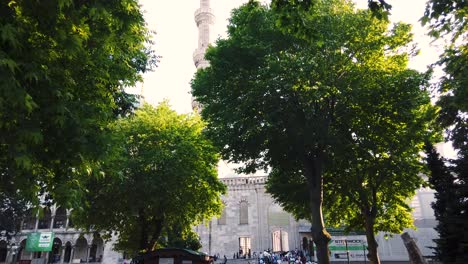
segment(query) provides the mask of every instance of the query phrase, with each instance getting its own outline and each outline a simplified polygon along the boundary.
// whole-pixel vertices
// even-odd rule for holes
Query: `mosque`
[[[229,259],[242,255],[255,255],[264,250],[277,251],[302,250],[308,252],[313,252],[311,245],[310,222],[298,220],[281,208],[265,190],[266,176],[254,176],[236,175],[221,161],[220,172],[220,179],[227,187],[227,194],[221,197],[225,206],[222,215],[194,228],[199,235],[203,246],[201,250],[211,255],[225,256]],[[123,264],[128,262],[122,254],[113,250],[113,241],[105,242],[97,233],[83,233],[74,227],[69,217],[71,210],[59,207],[44,208],[43,218],[32,217],[23,222],[21,232],[13,238],[11,246],[0,240],[0,264],[11,263],[16,260],[21,264],[72,263],[90,263]],[[424,256],[434,255],[429,247],[434,246],[432,239],[437,238],[437,233],[434,229],[436,222],[433,211],[430,205],[434,198],[434,191],[428,188],[420,188],[411,203],[416,230],[406,230],[416,241]],[[333,238],[330,247],[332,261],[347,261],[345,243],[349,251],[349,260],[364,262],[366,253],[366,240],[363,234],[355,233],[346,235],[339,230],[330,230]],[[200,0],[200,8],[195,11],[195,19],[198,29],[198,47],[193,54],[194,62],[197,69],[210,66],[203,56],[210,41],[210,28],[214,22],[214,13],[210,6],[210,0]],[[409,258],[405,247],[399,235],[390,237],[380,232],[376,238],[379,245],[379,252],[381,260],[388,263],[408,263]],[[27,236],[34,232],[54,232],[51,252],[28,252],[24,250]],[[191,105],[196,108],[197,104],[194,100]]]

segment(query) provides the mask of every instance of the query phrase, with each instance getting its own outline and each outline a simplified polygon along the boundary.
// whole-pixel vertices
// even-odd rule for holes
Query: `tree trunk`
[[[314,158],[306,157],[304,160],[304,172],[308,182],[310,205],[312,223],[311,231],[313,239],[317,249],[317,259],[319,264],[330,264],[330,258],[328,244],[331,238],[325,228],[322,211],[323,190],[322,167],[322,159],[320,155],[316,155]]]
[[[155,228],[153,233],[152,234],[151,239],[148,244],[148,252],[152,251],[157,249],[157,242],[161,235],[163,227],[164,220],[162,217],[161,219],[155,220],[153,224],[152,224]]]
[[[402,240],[403,240],[408,252],[410,261],[411,264],[427,264],[427,262],[423,256],[419,248],[413,238],[411,238],[407,232],[406,232],[401,235]]]
[[[144,210],[143,209],[139,209],[138,216],[138,221],[141,228],[140,237],[139,249],[142,250],[146,249],[147,248],[148,240],[148,236],[147,227],[148,227],[146,223]]]
[[[374,227],[375,221],[375,217],[374,217],[369,213],[365,213],[364,218],[365,216],[365,223],[366,235],[368,246],[368,256],[367,256],[371,264],[380,264],[380,261],[378,253],[378,244],[375,238]]]

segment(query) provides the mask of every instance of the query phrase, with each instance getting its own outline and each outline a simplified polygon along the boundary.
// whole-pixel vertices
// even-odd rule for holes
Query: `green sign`
[[[28,234],[28,235],[26,243],[26,251],[33,252],[41,251],[44,252],[51,251],[52,249],[54,237],[54,233],[52,232],[36,232]]]

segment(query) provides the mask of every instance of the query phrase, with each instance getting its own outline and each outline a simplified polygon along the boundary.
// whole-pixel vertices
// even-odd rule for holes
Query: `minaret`
[[[194,51],[193,56],[194,63],[197,69],[201,69],[209,66],[209,62],[205,58],[205,53],[209,43],[210,43],[210,25],[214,24],[215,18],[213,11],[210,7],[210,0],[200,0],[200,8],[196,10],[194,15],[196,24],[198,28],[198,48]],[[192,98],[192,109],[199,109],[198,103]]]

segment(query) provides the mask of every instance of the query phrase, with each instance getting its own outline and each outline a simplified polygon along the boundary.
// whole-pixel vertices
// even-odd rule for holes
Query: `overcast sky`
[[[143,84],[136,89],[139,93],[142,89],[147,102],[155,105],[165,99],[169,100],[171,107],[180,113],[187,113],[191,111],[190,81],[196,70],[193,62],[192,55],[197,46],[198,32],[194,20],[194,13],[200,4],[200,0],[140,0],[148,27],[156,32],[154,39],[156,53],[162,57],[157,68],[153,72],[145,74]],[[391,20],[395,22],[400,21],[413,24],[413,29],[418,46],[421,50],[420,54],[410,62],[410,67],[424,72],[427,65],[436,61],[439,48],[430,45],[431,39],[425,35],[426,30],[421,27],[418,21],[423,15],[426,0],[387,0],[392,6],[391,15]],[[212,38],[224,37],[229,16],[232,9],[239,6],[248,0],[211,0],[211,6],[216,17],[216,22],[212,29]],[[367,0],[354,0],[359,8],[367,8]],[[261,2],[269,2],[265,0]]]
[[[167,98],[175,110],[181,113],[191,112],[190,88],[189,83],[195,72],[195,67],[193,63],[192,54],[197,45],[197,30],[194,20],[194,13],[200,4],[200,0],[139,0],[145,13],[145,18],[150,29],[156,31],[154,48],[157,54],[162,56],[159,65],[153,72],[144,75],[143,92],[148,103],[155,104]],[[425,69],[426,65],[435,61],[437,57],[436,52],[428,48],[430,39],[424,36],[425,31],[420,26],[418,20],[423,14],[425,0],[388,0],[392,7],[392,20],[405,22],[414,24],[415,35],[422,53],[411,63],[411,67],[421,70]],[[228,18],[232,9],[248,1],[246,0],[211,0],[211,6],[216,17],[216,22],[212,29],[212,37],[224,37]],[[356,0],[358,6],[366,8],[367,0]]]

